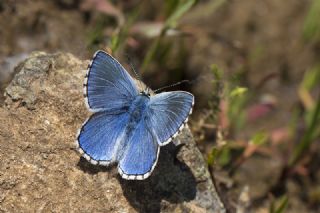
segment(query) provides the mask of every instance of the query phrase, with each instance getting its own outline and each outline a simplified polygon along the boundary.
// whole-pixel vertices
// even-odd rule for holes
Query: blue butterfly
[[[160,148],[173,140],[187,123],[188,117],[191,113],[194,102],[194,96],[186,91],[163,92],[152,96],[148,87],[140,92],[133,79],[119,62],[106,52],[101,51],[97,51],[88,67],[84,82],[83,91],[87,108],[93,113],[84,123],[78,132],[77,139],[77,148],[84,158],[94,165],[102,165],[107,166],[114,163],[118,163],[118,171],[122,178],[132,180],[142,180],[149,177],[157,164]]]

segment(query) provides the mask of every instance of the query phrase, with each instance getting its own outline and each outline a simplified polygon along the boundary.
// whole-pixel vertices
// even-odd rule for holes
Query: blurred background
[[[195,109],[189,126],[207,163],[220,196],[229,212],[320,212],[320,138],[320,0],[267,0],[263,1],[249,0],[118,0],[0,0],[0,90],[1,94],[14,75],[16,65],[27,57],[32,51],[61,52],[69,52],[82,59],[90,59],[96,50],[101,49],[111,52],[129,71],[128,60],[132,63],[146,84],[155,89],[184,80],[190,81],[165,90],[186,90],[192,92],[196,97]],[[0,96],[0,105],[4,97]]]

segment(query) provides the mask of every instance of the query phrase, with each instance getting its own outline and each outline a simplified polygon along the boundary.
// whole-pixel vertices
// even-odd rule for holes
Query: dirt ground
[[[320,158],[315,156],[319,149],[319,145],[313,144],[309,157],[287,174],[286,166],[291,152],[301,136],[297,133],[294,139],[285,139],[296,108],[302,108],[298,90],[305,73],[319,63],[320,55],[320,41],[306,41],[303,36],[304,26],[312,1],[290,0],[286,1],[272,0],[261,1],[251,0],[218,0],[212,1],[200,0],[183,16],[178,25],[179,32],[167,37],[163,40],[154,60],[143,74],[144,81],[155,89],[185,79],[197,79],[193,84],[182,85],[174,89],[187,89],[196,95],[196,110],[191,120],[191,126],[198,139],[198,144],[205,157],[209,155],[213,147],[217,146],[217,135],[221,130],[225,141],[234,141],[239,148],[231,151],[233,163],[211,166],[212,175],[223,199],[230,212],[238,211],[268,212],[272,202],[277,201],[285,194],[289,199],[287,212],[320,212],[320,175],[319,168]],[[123,17],[128,21],[140,3],[141,4],[134,22],[128,31],[126,40],[116,54],[122,62],[126,62],[125,54],[129,55],[138,70],[153,40],[141,26],[145,23],[153,23],[152,27],[157,28],[155,24],[164,20],[166,16],[165,4],[160,1],[147,1],[123,0],[115,4],[116,12],[109,8],[89,8],[84,4],[91,1],[69,0],[42,1],[38,0],[18,1],[5,0],[0,2],[0,90],[9,82],[14,73],[13,67],[33,50],[40,50],[50,52],[70,52],[80,58],[90,58],[93,52],[99,48],[109,47],[110,41]],[[238,75],[238,85],[248,88],[248,98],[244,110],[249,119],[239,128],[234,128],[232,124],[236,120],[229,120],[226,126],[219,122],[201,125],[207,123],[205,116],[210,107],[213,92],[212,83],[213,77],[209,67],[214,63],[224,72],[224,78],[228,79]],[[269,139],[265,145],[243,160],[237,157],[255,133],[262,130],[268,133]],[[298,133],[304,131],[303,120],[299,118],[296,123]],[[222,102],[220,111],[223,116],[224,109]],[[100,20],[109,16],[107,23]],[[264,113],[254,114],[258,109]]]

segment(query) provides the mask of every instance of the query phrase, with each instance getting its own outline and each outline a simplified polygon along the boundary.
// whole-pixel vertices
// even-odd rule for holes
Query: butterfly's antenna
[[[193,84],[199,81],[206,80],[208,80],[208,77],[210,80],[210,76],[206,75],[201,75],[195,79],[191,80],[183,80],[178,82],[171,85],[165,86],[158,89],[154,90],[154,92],[157,92],[164,89],[172,87],[179,85],[183,83]],[[213,81],[215,81],[214,79]]]
[[[131,69],[134,73],[137,80],[140,85],[140,88],[145,88],[147,86],[143,84],[140,76],[134,67],[134,66],[130,57],[127,53],[126,55],[127,59],[127,62],[131,68]],[[144,90],[146,89],[142,89]]]
[[[137,71],[135,69],[131,59],[129,55],[127,53],[126,55],[127,59],[129,66],[130,64],[131,69],[134,73],[136,77],[137,80],[140,81],[141,81],[141,78]]]
[[[158,89],[154,90],[155,93],[164,89],[172,87],[179,85],[183,83],[187,83],[192,84],[193,81],[187,80],[182,80],[182,81],[166,86],[162,87]]]

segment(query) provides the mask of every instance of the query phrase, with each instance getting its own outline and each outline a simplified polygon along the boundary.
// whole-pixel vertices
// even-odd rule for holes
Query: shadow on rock
[[[113,171],[113,166],[107,167],[106,166],[94,165],[87,161],[84,157],[80,157],[80,159],[77,165],[81,170],[87,173],[91,174],[95,174],[101,172],[108,172]]]
[[[160,212],[162,199],[172,203],[181,203],[185,201],[189,201],[194,199],[196,195],[196,181],[191,171],[187,165],[176,159],[176,155],[180,147],[171,143],[168,145],[161,148],[158,163],[152,175],[148,179],[141,181],[131,181],[125,180],[119,177],[119,181],[122,187],[124,195],[133,207],[140,212]]]

